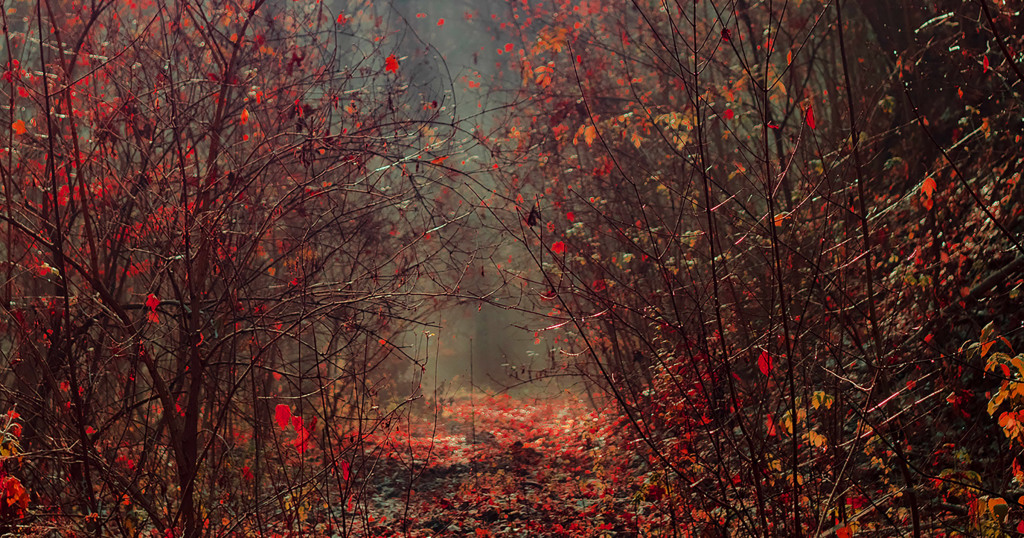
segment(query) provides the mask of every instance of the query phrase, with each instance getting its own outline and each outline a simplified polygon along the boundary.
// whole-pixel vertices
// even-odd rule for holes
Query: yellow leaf
[[[12,127],[15,133],[20,135],[26,133],[26,126],[24,120],[19,120],[12,123]]]
[[[992,338],[995,334],[996,327],[992,321],[991,321],[983,327],[981,335],[981,341],[984,342]]]
[[[1007,387],[1007,391],[1010,398],[1024,399],[1024,383],[1009,382]]]
[[[824,405],[827,408],[831,408],[834,402],[834,398],[822,391],[815,391],[812,396],[811,404],[813,408],[817,410],[820,406]]]
[[[995,342],[994,334],[996,328],[993,322],[989,322],[982,330],[981,338],[980,342],[982,347],[981,350],[981,357],[985,357]]]
[[[993,353],[993,357],[998,356],[1005,357],[1016,370],[1019,375],[1024,376],[1024,354],[1020,354],[1012,358],[1008,355],[1004,353],[999,352],[994,354]]]
[[[807,436],[808,440],[812,446],[819,447],[823,446],[828,442],[825,436],[813,430],[807,430]]]
[[[993,416],[998,409],[1004,399],[1005,399],[1006,395],[1003,391],[997,391],[996,393],[990,400],[987,407],[987,411],[990,416]]]

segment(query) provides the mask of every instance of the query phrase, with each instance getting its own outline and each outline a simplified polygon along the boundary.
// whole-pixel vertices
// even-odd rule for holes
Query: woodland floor
[[[555,400],[519,400],[509,397],[481,397],[477,395],[425,406],[384,435],[372,439],[383,455],[375,465],[369,503],[360,510],[350,533],[361,536],[626,536],[657,534],[659,516],[653,499],[635,492],[649,491],[651,477],[643,463],[626,455],[621,434],[629,430],[611,414],[597,413],[577,399],[568,396]]]

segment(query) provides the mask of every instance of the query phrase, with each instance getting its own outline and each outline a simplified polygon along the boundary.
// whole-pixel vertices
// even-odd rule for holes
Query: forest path
[[[555,400],[521,400],[506,396],[489,397],[457,398],[438,405],[422,405],[386,434],[373,440],[382,449],[371,503],[362,522],[366,536],[629,536],[638,534],[636,513],[650,503],[636,503],[631,492],[639,474],[637,462],[627,462],[621,436],[626,428],[610,413],[597,413],[569,395]]]

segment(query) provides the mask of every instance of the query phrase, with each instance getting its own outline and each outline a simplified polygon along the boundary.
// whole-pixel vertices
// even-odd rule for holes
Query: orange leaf
[[[921,192],[928,198],[931,198],[936,187],[936,181],[931,177],[927,177],[924,181],[921,188]]]
[[[584,134],[585,141],[589,147],[596,137],[597,133],[596,128],[592,125],[585,127]]]
[[[399,65],[397,59],[394,54],[387,56],[385,63],[385,71],[390,72],[397,72]]]
[[[936,187],[936,183],[934,179],[929,177],[924,180],[921,189],[921,191],[924,197],[922,204],[926,210],[931,210],[933,206],[933,193]]]
[[[18,479],[14,477],[9,477],[4,483],[6,498],[6,505],[11,506],[18,505],[21,510],[27,509],[29,500],[29,494]]]
[[[26,126],[24,120],[19,120],[12,123],[12,127],[15,133],[20,135],[26,133]]]
[[[241,124],[246,125],[249,119],[249,113],[247,109],[243,109],[241,113],[240,118]]]

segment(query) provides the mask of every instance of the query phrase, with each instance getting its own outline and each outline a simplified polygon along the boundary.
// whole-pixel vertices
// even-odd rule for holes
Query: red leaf
[[[385,71],[390,72],[397,72],[398,68],[398,63],[397,59],[394,54],[392,54],[386,58],[385,65]]]
[[[146,306],[152,310],[156,309],[160,303],[160,300],[153,294],[149,294],[145,303]]]
[[[732,109],[726,109],[723,114],[723,116],[726,120],[730,120],[734,118],[734,113]]]
[[[300,430],[297,438],[294,443],[296,447],[299,454],[304,454],[308,448],[309,444],[309,440],[310,434],[308,430]]]
[[[284,404],[280,404],[276,406],[275,414],[277,423],[282,430],[286,430],[289,424],[291,418],[291,414],[290,407]]]
[[[815,118],[813,112],[813,108],[809,105],[806,114],[806,121],[808,126],[812,129],[816,129],[816,123]]]
[[[551,247],[552,252],[556,254],[563,254],[565,251],[565,245],[563,241],[558,241],[553,243]]]
[[[304,429],[303,424],[303,420],[301,416],[292,416],[292,425],[296,432],[302,432]]]
[[[762,351],[758,359],[758,365],[760,372],[766,376],[770,375],[773,365],[773,360],[767,351]]]
[[[598,279],[593,281],[592,288],[596,292],[604,291],[607,287],[606,281],[603,279]]]
[[[989,60],[987,56],[987,55],[983,57],[983,73],[987,73],[989,69]]]
[[[70,188],[66,185],[62,185],[58,190],[57,201],[58,205],[63,207],[67,205],[70,195]]]
[[[350,463],[344,460],[341,465],[343,479],[347,481],[350,476]]]
[[[570,211],[566,213],[566,217],[569,222],[573,222],[575,221],[575,217],[574,213]]]

